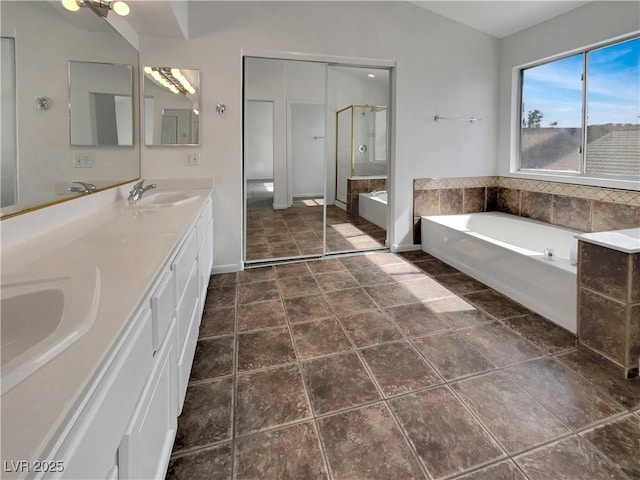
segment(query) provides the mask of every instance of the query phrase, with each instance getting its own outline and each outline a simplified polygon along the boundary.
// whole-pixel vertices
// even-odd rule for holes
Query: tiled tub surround
[[[75,435],[77,431],[70,429],[88,400],[89,395],[100,381],[105,369],[116,354],[129,327],[136,319],[132,317],[139,309],[161,268],[175,251],[212,192],[211,188],[188,191],[199,198],[174,208],[157,208],[153,212],[128,209],[125,198],[112,196],[109,203],[101,204],[101,192],[94,194],[100,207],[89,215],[70,221],[26,241],[2,249],[2,275],[33,275],[35,280],[44,272],[66,272],[70,269],[99,269],[101,282],[97,317],[89,329],[70,346],[2,396],[2,460],[9,462],[43,460],[58,448],[67,435]],[[13,221],[18,222],[21,229],[28,218],[23,216],[3,221],[2,235],[12,239]],[[21,472],[3,470],[3,478],[12,478],[26,474],[26,469]],[[60,208],[75,208],[72,201],[56,206]],[[46,215],[47,208],[33,213]],[[122,186],[120,194],[126,195],[126,188]],[[162,189],[168,182],[158,181]],[[131,392],[137,385],[128,385]],[[115,191],[104,192],[110,195]]]
[[[454,178],[432,179],[414,179],[414,243],[420,244],[419,222],[421,216],[479,212],[496,210],[585,232],[603,231],[637,227],[640,223],[640,192],[636,191],[520,179],[505,177],[458,177]]]
[[[372,192],[374,191],[387,190],[387,178],[377,177],[369,178],[364,177],[360,178],[348,178],[347,181],[347,205],[346,203],[347,212],[353,215],[357,215],[359,210],[359,194]]]
[[[634,377],[638,375],[640,353],[640,228],[634,233],[637,246],[634,250],[622,251],[598,244],[590,243],[583,238],[579,243],[578,296],[578,338],[580,347],[603,356],[616,365],[625,377]],[[585,236],[598,239],[597,233]]]
[[[640,379],[625,381],[615,371],[573,348],[575,337],[494,291],[423,252],[408,252],[402,257],[388,252],[260,268],[212,277],[191,380],[167,479],[391,479],[540,480],[627,480],[640,477],[637,455],[640,442]]]

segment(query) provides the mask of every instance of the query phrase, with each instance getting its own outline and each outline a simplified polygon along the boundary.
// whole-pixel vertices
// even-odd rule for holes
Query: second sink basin
[[[131,208],[155,208],[176,206],[191,202],[198,199],[198,195],[195,195],[182,192],[158,192],[156,193],[150,193],[145,195],[134,205],[130,205]]]
[[[68,269],[64,271],[48,272],[14,275],[3,275],[1,290],[2,291],[0,332],[1,344],[0,368],[2,380],[1,392],[4,394],[65,350],[81,337],[92,325],[97,315],[100,289],[100,275],[97,269],[80,270]]]

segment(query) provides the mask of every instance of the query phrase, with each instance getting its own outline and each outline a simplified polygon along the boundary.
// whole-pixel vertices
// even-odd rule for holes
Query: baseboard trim
[[[419,244],[404,244],[400,245],[392,245],[391,247],[391,251],[395,253],[398,252],[404,252],[421,250],[421,245]]]
[[[213,266],[212,274],[216,274],[229,273],[238,272],[243,270],[243,263],[237,263],[233,264],[221,265]]]

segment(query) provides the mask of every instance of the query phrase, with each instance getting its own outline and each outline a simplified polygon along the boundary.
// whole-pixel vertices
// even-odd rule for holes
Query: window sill
[[[592,177],[568,174],[545,172],[518,171],[509,173],[502,176],[523,179],[545,181],[598,187],[631,190],[636,191],[640,191],[640,179],[636,181],[632,180],[627,180],[607,178]]]

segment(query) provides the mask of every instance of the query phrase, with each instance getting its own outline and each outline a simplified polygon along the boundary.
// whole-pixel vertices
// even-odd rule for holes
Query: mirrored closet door
[[[244,183],[245,205],[245,260],[246,264],[320,256],[335,253],[385,248],[388,210],[386,199],[389,151],[387,144],[388,132],[389,70],[342,66],[316,62],[244,57]]]

